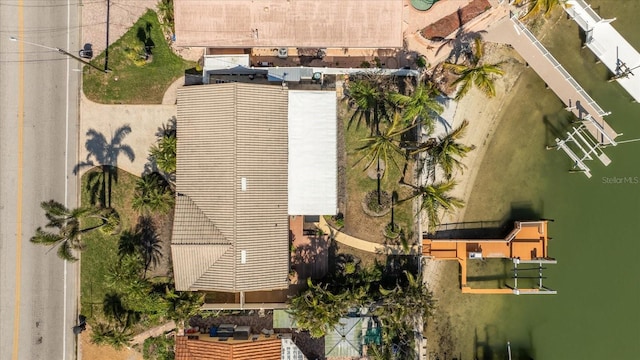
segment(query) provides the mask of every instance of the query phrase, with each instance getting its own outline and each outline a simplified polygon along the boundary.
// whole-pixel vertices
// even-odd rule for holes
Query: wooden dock
[[[555,94],[560,98],[569,110],[579,119],[583,120],[590,118],[594,120],[583,122],[592,136],[602,145],[615,145],[615,139],[618,135],[603,118],[610,113],[603,110],[586,92],[578,83],[535,37],[516,17],[502,19],[490,28],[484,38],[488,41],[509,44],[522,56],[527,63],[540,77]]]
[[[517,287],[517,279],[514,287],[494,289],[475,289],[470,287],[468,283],[468,262],[491,258],[512,259],[516,265],[520,263],[542,264],[544,263],[555,264],[556,260],[548,256],[548,229],[546,220],[539,221],[517,221],[513,230],[504,239],[423,239],[422,248],[422,253],[425,257],[437,260],[457,260],[460,265],[461,279],[461,289],[463,293],[482,294],[555,294],[555,291],[543,287],[540,281],[540,288],[525,288],[521,289]]]

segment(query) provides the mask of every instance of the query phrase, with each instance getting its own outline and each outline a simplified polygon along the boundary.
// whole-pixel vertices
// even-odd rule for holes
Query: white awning
[[[293,215],[335,215],[337,207],[337,100],[335,91],[308,91],[290,90],[288,105],[288,140],[289,144],[288,165],[288,214]]]

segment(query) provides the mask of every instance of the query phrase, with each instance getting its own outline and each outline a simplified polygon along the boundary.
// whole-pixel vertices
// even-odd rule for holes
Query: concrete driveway
[[[158,130],[176,116],[177,108],[175,104],[175,91],[184,80],[179,78],[168,90],[165,99],[170,104],[146,105],[105,105],[92,102],[83,95],[81,101],[81,116],[79,134],[79,161],[93,161],[96,165],[108,165],[98,163],[98,159],[92,152],[98,150],[87,141],[96,136],[89,133],[92,130],[103,136],[108,144],[118,129],[127,126],[131,129],[130,133],[123,137],[121,144],[130,146],[133,151],[133,162],[122,153],[114,162],[109,163],[137,176],[141,175],[145,170],[145,166],[148,162],[148,155],[150,147],[156,143]],[[82,167],[79,174],[83,174],[92,167]]]

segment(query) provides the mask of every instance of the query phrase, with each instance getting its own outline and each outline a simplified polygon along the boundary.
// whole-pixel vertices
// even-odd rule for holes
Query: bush
[[[399,237],[402,233],[403,230],[401,228],[398,224],[394,224],[390,223],[388,224],[387,224],[384,230],[384,236],[387,238],[391,239],[395,239]]]
[[[387,210],[389,210],[391,206],[391,196],[388,192],[384,191],[380,191],[380,204],[378,201],[378,191],[374,190],[367,193],[365,199],[365,203],[368,210],[372,212],[377,214],[381,214]]]
[[[161,336],[159,337],[152,337],[145,340],[143,346],[143,358],[146,360],[173,360],[175,357],[174,351],[175,337],[169,337]]]

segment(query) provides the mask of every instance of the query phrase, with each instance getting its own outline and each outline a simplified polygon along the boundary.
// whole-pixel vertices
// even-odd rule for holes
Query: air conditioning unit
[[[288,48],[279,48],[277,57],[281,59],[286,59],[288,56]]]

